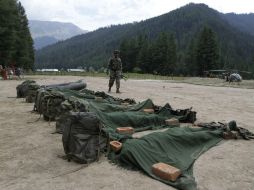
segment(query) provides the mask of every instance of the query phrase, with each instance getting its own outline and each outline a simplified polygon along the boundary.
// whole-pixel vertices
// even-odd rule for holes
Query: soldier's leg
[[[121,74],[122,73],[118,72],[116,74],[116,93],[120,93],[120,89],[119,91],[120,88],[120,84]]]
[[[115,74],[112,70],[110,73],[109,86],[108,92],[111,92],[111,88],[114,84],[115,78]]]

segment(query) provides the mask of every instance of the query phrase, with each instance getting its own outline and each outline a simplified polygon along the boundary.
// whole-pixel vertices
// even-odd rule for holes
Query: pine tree
[[[168,42],[167,57],[167,61],[164,66],[164,74],[169,75],[174,73],[176,65],[177,58],[176,47],[175,39],[173,35],[174,34],[170,34],[168,38]]]
[[[33,41],[29,30],[27,17],[26,16],[25,10],[19,1],[17,5],[18,7],[18,15],[17,34],[18,35],[17,44],[16,49],[17,47],[16,56],[16,62],[17,66],[24,67],[25,69],[32,68],[33,66],[34,60],[34,56]]]
[[[164,75],[167,73],[166,68],[168,57],[168,36],[165,32],[161,32],[155,43],[153,43],[152,50],[152,64],[153,70],[156,74],[157,73]]]
[[[196,51],[196,46],[195,39],[192,39],[190,42],[187,53],[185,59],[185,63],[186,73],[191,76],[195,76],[197,75],[197,71],[196,56],[197,58]]]
[[[33,42],[29,31],[27,17],[26,19],[25,11],[20,2],[18,2],[15,0],[0,0],[0,16],[1,14],[0,21],[0,64],[6,66],[10,66],[14,65],[18,66],[23,67],[27,69],[32,67],[34,62],[34,57]]]
[[[137,58],[137,67],[140,68],[143,73],[148,73],[150,72],[149,68],[150,62],[151,64],[150,57],[151,59],[150,53],[148,37],[145,35],[141,37],[139,41],[140,42],[139,45],[139,52]]]
[[[121,43],[120,48],[121,53],[121,57],[123,61],[123,65],[124,69],[123,71],[128,71],[128,72],[132,71],[135,66],[136,66],[136,62],[138,53],[138,46],[137,39],[135,38],[133,38],[129,40],[125,40]]]
[[[17,17],[16,1],[14,0],[1,0],[0,3],[0,16],[1,14],[0,21],[0,64],[7,66],[9,65],[15,52],[15,51],[16,32],[15,28]]]
[[[210,28],[206,27],[205,26],[201,33],[198,41],[197,50],[197,67],[198,75],[202,76],[205,70],[217,69],[218,65],[219,58],[218,47],[216,39],[215,34]]]
[[[18,9],[18,14],[17,33],[18,33],[17,44],[16,58],[17,66],[20,66],[26,68],[24,69],[32,68],[33,66],[34,60],[34,56],[33,41],[29,30],[28,21],[26,16],[25,11],[23,7],[19,1],[17,5]]]

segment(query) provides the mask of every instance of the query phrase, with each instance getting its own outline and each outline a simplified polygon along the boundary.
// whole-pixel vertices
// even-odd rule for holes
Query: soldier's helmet
[[[115,55],[120,53],[120,51],[118,50],[114,50],[114,53]]]

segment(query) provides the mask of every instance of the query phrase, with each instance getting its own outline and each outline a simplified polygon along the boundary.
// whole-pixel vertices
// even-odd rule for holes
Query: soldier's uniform
[[[115,56],[111,58],[110,59],[108,65],[108,69],[110,73],[109,72],[110,76],[109,83],[109,88],[108,92],[112,91],[111,90],[112,85],[113,86],[115,80],[116,82],[116,92],[119,93],[120,93],[119,88],[120,90],[120,82],[122,71],[122,64],[121,59],[117,56],[119,53],[119,51],[115,50],[114,53]]]

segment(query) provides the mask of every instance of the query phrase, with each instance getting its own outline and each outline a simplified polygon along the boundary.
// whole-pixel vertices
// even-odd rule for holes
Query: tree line
[[[149,40],[147,35],[140,35],[137,37],[129,39],[125,39],[121,42],[120,46],[121,56],[123,63],[123,72],[131,72],[148,73],[164,75],[177,75],[182,74],[195,76],[198,75],[203,75],[204,71],[214,69],[218,69],[220,66],[219,60],[220,60],[218,44],[215,33],[212,29],[208,27],[204,27],[200,33],[197,38],[193,38],[191,41],[187,52],[184,56],[184,64],[178,64],[178,60],[181,56],[181,53],[177,47],[176,38],[172,33],[161,32],[155,40]]]
[[[34,61],[34,54],[33,41],[29,30],[27,17],[24,8],[21,3],[16,0],[0,0],[0,64],[4,67],[21,67],[25,69],[29,69],[33,67]]]
[[[117,25],[101,28],[83,35],[76,36],[72,38],[42,49],[36,52],[36,68],[52,68],[63,69],[83,67],[87,68],[92,67],[96,70],[100,70],[107,65],[107,62],[114,49],[120,49],[123,62],[124,70],[129,72],[156,73],[166,75],[188,75],[195,76],[202,75],[203,70],[215,69],[236,70],[248,71],[254,73],[254,37],[247,33],[242,32],[239,28],[234,27],[225,19],[225,15],[206,6],[201,4],[191,4],[157,17],[138,22],[121,25]]]

